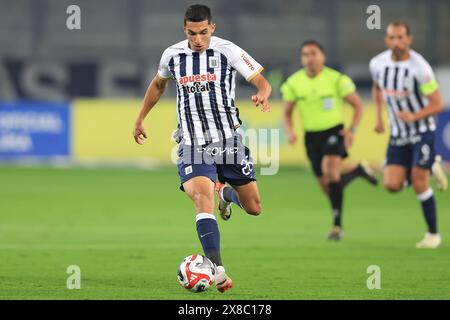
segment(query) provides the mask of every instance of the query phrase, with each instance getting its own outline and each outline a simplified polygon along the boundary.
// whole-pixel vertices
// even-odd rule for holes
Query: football
[[[179,267],[177,277],[179,282],[181,286],[188,290],[192,292],[202,292],[206,290],[214,283],[216,272],[216,268],[214,264],[207,258],[202,255],[198,254],[194,254],[184,258]]]

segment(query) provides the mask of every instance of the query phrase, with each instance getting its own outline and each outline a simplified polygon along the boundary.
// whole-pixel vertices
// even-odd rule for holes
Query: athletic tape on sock
[[[219,195],[219,196],[221,200],[225,201],[223,194],[225,187],[225,186],[224,184],[220,190]]]
[[[196,222],[200,221],[198,220],[207,219],[211,219],[216,220],[215,216],[213,215],[215,214],[207,213],[198,213],[196,216]]]
[[[431,187],[422,193],[417,195],[417,199],[423,202],[427,200],[433,196],[433,191]]]

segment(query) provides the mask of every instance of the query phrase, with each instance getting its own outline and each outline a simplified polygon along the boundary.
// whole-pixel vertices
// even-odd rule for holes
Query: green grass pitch
[[[264,211],[260,217],[252,217],[235,207],[231,221],[220,221],[223,261],[236,286],[224,295],[213,289],[197,295],[179,287],[176,277],[177,266],[186,255],[202,252],[196,234],[193,206],[185,195],[178,190],[178,178],[175,168],[147,171],[132,169],[70,169],[22,168],[3,166],[0,170],[0,299],[450,299],[450,195],[436,192],[440,229],[444,242],[438,250],[416,250],[415,244],[424,234],[425,226],[419,205],[411,188],[397,195],[388,194],[382,187],[373,188],[364,181],[356,181],[345,190],[344,240],[338,244],[325,240],[332,220],[328,202],[321,193],[310,172],[299,168],[282,168],[276,176],[258,176]],[[66,286],[68,265],[78,265],[81,269],[81,290],[68,290]],[[369,275],[365,272],[370,264],[381,267],[381,290],[368,290],[366,284]]]

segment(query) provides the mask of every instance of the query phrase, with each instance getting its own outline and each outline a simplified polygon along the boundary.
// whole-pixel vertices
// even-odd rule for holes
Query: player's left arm
[[[234,44],[235,43],[228,42],[222,48],[229,59],[231,66],[235,69],[249,82],[257,89],[257,93],[251,97],[252,102],[257,106],[261,106],[262,112],[270,111],[271,106],[268,100],[272,91],[271,85],[269,83],[261,73],[264,69],[257,61],[241,48]]]
[[[264,112],[270,111],[271,107],[269,101],[270,96],[272,91],[272,87],[262,74],[258,72],[249,82],[257,89],[257,93],[251,97],[253,103],[257,106],[261,106],[261,110]]]
[[[442,97],[440,92],[437,88],[436,90],[426,96],[428,99],[428,104],[424,108],[417,112],[402,111],[397,113],[397,117],[401,120],[405,122],[410,123],[415,122],[428,117],[433,116],[443,111],[444,106]]]
[[[353,109],[353,117],[349,129],[344,131],[345,144],[346,148],[350,148],[353,145],[354,135],[358,126],[359,126],[362,117],[363,109],[361,99],[357,91],[356,90],[344,97],[344,101],[348,103]]]
[[[423,59],[418,59],[418,67],[416,70],[416,78],[420,87],[419,88],[420,92],[428,98],[428,104],[423,108],[419,111],[414,113],[413,112],[403,111],[397,113],[397,117],[401,120],[408,123],[412,123],[428,117],[433,116],[441,112],[444,106],[441,94],[440,94],[438,82],[436,81],[434,73],[431,67],[428,62]]]

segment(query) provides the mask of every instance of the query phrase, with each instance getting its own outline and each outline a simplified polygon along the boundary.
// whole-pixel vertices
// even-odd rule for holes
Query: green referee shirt
[[[312,132],[326,130],[343,123],[343,98],[354,92],[356,88],[352,80],[347,76],[335,70],[325,66],[322,71],[313,78],[308,77],[304,69],[299,70],[288,78],[281,87],[281,91],[283,100],[289,102],[294,102],[299,109],[302,123],[305,131]]]

